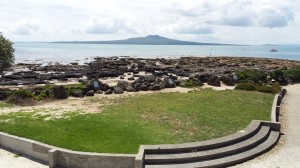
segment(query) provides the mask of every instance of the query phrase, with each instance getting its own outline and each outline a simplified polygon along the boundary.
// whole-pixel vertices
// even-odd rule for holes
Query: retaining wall
[[[9,149],[21,154],[26,155],[40,161],[45,164],[49,165],[50,168],[60,167],[73,168],[93,168],[97,167],[110,168],[133,168],[135,163],[135,159],[136,155],[124,154],[106,154],[100,153],[80,152],[69,150],[63,149],[28,139],[15,136],[0,132],[0,146],[4,148]]]

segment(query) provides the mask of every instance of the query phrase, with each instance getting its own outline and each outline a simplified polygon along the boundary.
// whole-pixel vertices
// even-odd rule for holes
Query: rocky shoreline
[[[111,58],[98,57],[92,62],[82,65],[76,63],[72,63],[68,65],[49,65],[43,66],[39,64],[18,64],[9,71],[2,73],[0,80],[0,87],[3,90],[14,87],[25,87],[30,86],[55,84],[59,82],[69,83],[71,80],[88,86],[80,93],[71,92],[71,96],[79,97],[93,95],[94,93],[117,94],[121,94],[125,91],[132,92],[154,90],[160,90],[166,88],[173,88],[177,86],[187,86],[192,85],[200,86],[204,83],[214,86],[220,86],[221,82],[231,86],[235,84],[239,80],[234,73],[250,69],[259,70],[267,74],[279,70],[286,70],[295,66],[300,65],[300,61],[265,58],[227,57],[184,57],[177,59],[148,59],[124,57],[109,57]],[[112,86],[102,82],[102,79],[115,78],[119,79],[118,83]],[[288,83],[288,79],[281,79]]]
[[[119,77],[122,79],[123,74],[132,74],[132,76],[129,80],[135,79],[134,75],[136,75],[142,72],[150,73],[156,77],[169,76],[171,75],[185,77],[204,75],[208,78],[213,75],[221,76],[231,74],[237,71],[241,71],[247,69],[258,69],[268,73],[280,69],[286,69],[300,64],[300,61],[284,60],[279,59],[263,58],[228,57],[184,57],[177,59],[148,59],[116,57],[108,58],[100,57],[91,62],[84,65],[79,65],[76,63],[72,63],[68,65],[60,65],[62,64],[41,66],[40,64],[17,64],[15,67],[23,68],[16,72],[12,69],[8,72],[5,72],[0,79],[0,86],[8,85],[10,86],[17,85],[49,84],[49,81],[53,80],[66,81],[71,78],[76,78],[78,79],[86,77],[87,79],[111,77]]]

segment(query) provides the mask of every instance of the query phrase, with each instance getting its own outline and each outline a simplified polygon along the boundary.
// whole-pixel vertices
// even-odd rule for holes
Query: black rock
[[[234,82],[232,78],[226,76],[222,76],[220,80],[226,85],[229,86],[234,86],[235,83]]]
[[[94,96],[94,90],[91,90],[87,92],[86,95],[87,96]]]
[[[103,94],[103,91],[102,90],[98,90],[94,93],[97,94]]]
[[[131,86],[133,85],[127,85],[125,89],[127,92],[135,92],[136,90]]]
[[[105,83],[101,85],[102,90],[101,88],[101,90],[106,91],[111,87],[107,84]]]
[[[164,83],[165,83],[165,87],[168,88],[175,88],[176,87],[176,83],[171,79],[169,78],[165,78]]]
[[[135,78],[133,77],[129,77],[128,80],[131,81],[135,80]]]
[[[153,84],[152,90],[161,90],[161,85],[157,84],[155,84],[154,86]]]
[[[123,89],[122,88],[117,86],[118,87],[114,87],[114,93],[117,94],[123,94]]]
[[[141,83],[140,90],[144,91],[148,91],[149,89],[147,85],[143,83],[142,85]]]
[[[105,91],[105,94],[112,94],[114,92],[110,89],[109,89]]]
[[[118,81],[118,82],[117,86],[123,89],[124,90],[125,90],[127,85],[129,85],[129,82],[125,81]]]
[[[90,80],[87,84],[88,89],[91,90],[98,91],[96,90],[101,90],[102,88],[101,89],[102,83],[97,79],[94,79]]]
[[[67,99],[68,98],[68,94],[66,88],[63,86],[55,86],[53,89],[54,97],[58,99]]]
[[[221,85],[220,78],[218,76],[214,75],[210,77],[207,82],[208,85],[220,87]]]
[[[82,90],[74,90],[70,92],[70,95],[74,97],[81,97],[79,98],[84,97],[84,94]]]

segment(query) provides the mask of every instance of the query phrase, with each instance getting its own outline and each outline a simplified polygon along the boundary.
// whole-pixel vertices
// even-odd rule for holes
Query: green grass
[[[0,109],[3,108],[11,108],[15,106],[13,104],[5,103],[0,101]]]
[[[147,95],[141,95],[132,97],[128,97],[115,101],[116,104],[107,106],[101,113],[80,115],[79,112],[67,113],[64,118],[46,121],[44,119],[49,116],[40,116],[35,113],[28,113],[22,112],[0,115],[0,131],[32,139],[53,145],[73,150],[84,151],[110,153],[137,153],[140,144],[180,143],[204,140],[219,137],[233,133],[246,127],[252,119],[265,120],[270,120],[270,115],[271,107],[274,95],[255,92],[235,91],[216,91],[205,89],[204,90],[188,93],[162,93]]]

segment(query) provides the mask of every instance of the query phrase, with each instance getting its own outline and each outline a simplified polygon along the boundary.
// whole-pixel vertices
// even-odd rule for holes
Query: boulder
[[[88,89],[96,91],[99,90],[103,89],[101,88],[102,84],[99,80],[94,78],[95,79],[90,80],[87,84]]]
[[[156,91],[157,90],[161,90],[161,85],[157,84],[154,84],[152,88],[152,90]]]
[[[94,93],[97,94],[103,94],[103,91],[102,90],[98,90]]]
[[[84,97],[84,94],[82,90],[72,90],[70,93],[71,96],[76,97],[81,97],[79,98]]]
[[[203,83],[208,82],[208,81],[211,76],[210,74],[199,74],[201,75],[197,76],[199,81],[201,81]]]
[[[126,88],[126,86],[130,83],[126,81],[118,81],[117,86],[123,89],[124,91]]]
[[[109,89],[105,91],[105,94],[112,94],[114,92],[110,89]]]
[[[135,91],[140,91],[141,89],[140,88],[141,84],[139,83],[133,83],[132,86],[133,87]]]
[[[114,93],[117,94],[123,94],[123,89],[122,88],[117,86],[118,87],[114,87]]]
[[[220,78],[218,76],[214,75],[210,77],[207,82],[208,85],[220,87],[221,85]]]
[[[233,79],[227,76],[222,76],[220,80],[226,85],[229,86],[234,86],[235,83],[234,83]]]
[[[140,86],[140,90],[144,91],[148,91],[149,90],[147,85],[144,83],[143,82]]]
[[[87,96],[94,96],[94,90],[91,90],[87,92],[86,95]]]
[[[68,94],[66,88],[63,86],[55,86],[53,89],[54,97],[58,99],[67,99],[68,98]]]
[[[151,83],[155,82],[156,77],[152,75],[143,75],[145,76],[141,76],[140,79],[143,81]]]
[[[128,80],[131,81],[135,80],[135,78],[133,77],[129,77]]]
[[[176,83],[174,82],[175,81],[169,78],[165,78],[164,83],[165,83],[165,87],[168,88],[175,88],[176,87]]]
[[[127,85],[125,89],[127,92],[135,92],[136,90],[131,86],[133,85]]]

